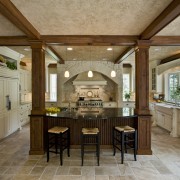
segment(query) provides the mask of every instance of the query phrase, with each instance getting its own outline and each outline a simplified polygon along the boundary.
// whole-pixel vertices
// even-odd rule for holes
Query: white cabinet
[[[31,92],[31,88],[32,90],[31,85],[31,72],[26,70],[20,70],[20,89],[21,93]]]
[[[6,69],[1,69],[0,67],[0,75],[1,73],[0,82],[0,139],[1,139],[9,135],[17,130],[18,130],[19,126],[18,112],[19,104],[19,88],[18,71],[11,71],[7,69],[7,71],[6,73]],[[4,77],[3,75],[4,73]]]
[[[0,139],[2,139],[3,138],[5,134],[4,129],[5,131],[5,124],[4,126],[5,120],[5,115],[6,114],[2,113],[0,115]]]
[[[173,117],[173,108],[170,108],[156,105],[158,106],[154,107],[156,108],[156,124],[161,127],[171,132],[172,131]]]
[[[22,126],[28,123],[29,123],[30,119],[29,116],[31,113],[32,106],[31,103],[26,103],[28,104],[22,104],[19,109],[19,114],[20,126]]]
[[[106,108],[116,108],[117,106],[117,102],[103,102],[103,107]]]

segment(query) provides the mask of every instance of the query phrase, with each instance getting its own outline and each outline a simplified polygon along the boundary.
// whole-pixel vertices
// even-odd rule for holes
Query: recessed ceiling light
[[[78,60],[75,58],[73,58],[73,60]]]
[[[68,47],[67,50],[71,50],[70,51],[74,49],[70,47]]]
[[[155,51],[159,51],[160,49],[159,48],[155,48]]]
[[[111,51],[113,49],[111,48],[107,48],[108,51]]]
[[[104,58],[102,60],[104,61],[108,59]]]

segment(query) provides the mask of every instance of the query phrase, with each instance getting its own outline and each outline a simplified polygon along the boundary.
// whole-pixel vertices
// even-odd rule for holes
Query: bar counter
[[[99,128],[100,132],[101,142],[101,147],[105,146],[106,147],[112,145],[112,130],[113,126],[128,125],[132,127],[136,127],[137,114],[136,116],[134,113],[134,109],[132,108],[77,108],[79,109],[74,109],[70,111],[68,110],[63,110],[60,112],[56,114],[46,114],[44,117],[45,124],[44,127],[45,132],[50,128],[54,126],[65,126],[70,128],[71,143],[71,147],[75,147],[73,148],[79,147],[80,144],[81,130],[83,127],[91,128],[95,127]],[[46,133],[45,134],[45,141],[46,139]]]

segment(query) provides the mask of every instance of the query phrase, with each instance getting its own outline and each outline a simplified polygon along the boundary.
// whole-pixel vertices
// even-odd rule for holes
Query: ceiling
[[[30,40],[31,38],[26,30],[32,26],[36,30],[32,31],[40,34],[41,38],[48,36],[60,36],[67,37],[68,43],[56,43],[56,37],[54,42],[48,43],[47,44],[52,47],[57,54],[65,61],[63,62],[70,61],[106,61],[115,62],[128,47],[128,43],[118,45],[111,43],[103,42],[103,38],[101,44],[86,43],[82,45],[77,43],[71,44],[71,40],[68,39],[68,35],[77,35],[81,38],[83,36],[95,36],[95,38],[100,35],[109,36],[107,35],[118,36],[122,36],[126,39],[126,36],[139,37],[145,32],[146,28],[153,23],[158,16],[170,6],[173,1],[171,0],[163,0],[159,1],[155,0],[110,0],[93,0],[89,1],[85,0],[45,0],[41,1],[37,0],[33,0],[29,1],[25,0],[6,0],[5,2],[0,2],[0,42],[0,43],[26,56],[22,59],[26,62],[31,62],[31,51],[25,51],[26,46],[10,46],[4,42],[4,44],[1,41],[1,37],[14,36],[12,37],[27,36]],[[150,61],[160,60],[176,54],[180,52],[180,41],[174,45],[170,44],[171,46],[164,44],[150,47]],[[165,25],[152,36],[150,40],[157,36],[171,37],[175,36],[180,37],[180,16],[175,17],[171,22]],[[46,60],[50,62],[54,59],[46,52]],[[134,60],[134,52],[124,60]],[[71,46],[74,50],[69,51],[66,49]],[[178,5],[180,14],[180,6],[177,0],[175,0]],[[21,16],[23,16],[28,22],[26,23]],[[112,47],[112,52],[106,49]],[[13,8],[15,8],[20,14],[16,13]],[[160,26],[164,19],[161,18]],[[6,12],[7,9],[10,13],[10,15]],[[133,49],[134,45],[130,44]]]

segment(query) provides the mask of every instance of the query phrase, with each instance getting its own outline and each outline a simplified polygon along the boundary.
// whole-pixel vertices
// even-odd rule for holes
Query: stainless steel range
[[[81,101],[80,99],[77,103],[77,106],[80,107],[103,107],[103,103],[102,100],[83,100]]]

